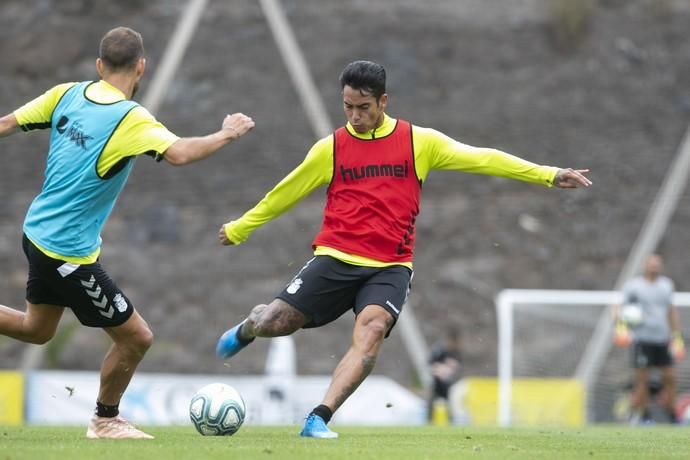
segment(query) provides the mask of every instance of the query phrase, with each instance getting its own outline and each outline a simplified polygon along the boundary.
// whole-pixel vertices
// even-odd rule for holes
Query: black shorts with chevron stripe
[[[90,264],[78,265],[49,257],[37,248],[25,235],[23,241],[23,248],[29,263],[29,271],[26,296],[27,301],[33,304],[46,304],[71,308],[77,318],[83,325],[91,327],[114,327],[122,324],[133,314],[134,308],[130,301],[111,279],[98,262]]]
[[[327,255],[318,255],[307,262],[277,297],[286,302],[304,314],[309,320],[303,328],[313,328],[322,326],[335,320],[349,310],[353,311],[356,317],[367,305],[379,305],[390,313],[395,323],[401,312],[410,290],[413,273],[410,268],[400,265],[384,267],[368,267],[349,264]],[[386,333],[387,338],[393,326]]]

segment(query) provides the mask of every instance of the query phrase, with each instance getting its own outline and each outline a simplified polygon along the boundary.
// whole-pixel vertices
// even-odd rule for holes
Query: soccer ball
[[[636,327],[642,324],[643,320],[643,310],[639,305],[635,304],[627,304],[622,306],[621,311],[621,319],[624,323],[630,327]]]
[[[229,385],[221,383],[214,383],[201,388],[191,399],[189,410],[191,421],[199,433],[205,436],[229,436],[238,431],[245,419],[246,409],[244,401],[238,391]]]

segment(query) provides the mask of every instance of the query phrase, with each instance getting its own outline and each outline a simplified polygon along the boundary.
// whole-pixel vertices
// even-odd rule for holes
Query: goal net
[[[577,370],[587,352],[589,342],[603,314],[607,314],[611,305],[620,302],[621,293],[613,291],[548,290],[529,290],[511,289],[502,291],[496,298],[499,343],[498,358],[498,423],[503,426],[519,424],[522,419],[520,409],[530,401],[516,401],[516,383],[525,379],[543,379],[558,382],[562,379],[571,379],[582,388],[585,418],[586,422],[611,422],[624,419],[627,415],[625,404],[630,387],[632,375],[630,350],[609,346],[597,370],[587,382],[577,378]],[[677,401],[690,398],[690,358],[676,364],[678,379]],[[684,338],[690,336],[690,293],[675,293],[674,303],[678,308]],[[574,392],[563,390],[563,406],[570,404],[566,399]],[[558,395],[549,395],[551,400],[559,400]],[[657,378],[652,372],[652,385]],[[556,385],[552,391],[559,391]]]

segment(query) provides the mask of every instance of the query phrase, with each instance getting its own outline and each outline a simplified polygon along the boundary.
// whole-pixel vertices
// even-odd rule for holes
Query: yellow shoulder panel
[[[45,129],[50,127],[52,114],[58,103],[67,90],[77,83],[71,82],[58,85],[50,89],[40,96],[36,98],[14,111],[14,114],[22,130],[26,131],[38,129]]]
[[[111,168],[125,158],[136,156],[147,153],[163,154],[179,137],[172,133],[161,123],[156,120],[145,108],[138,106],[130,111],[125,117],[115,131],[105,147],[98,162],[97,169],[99,176],[103,177]]]

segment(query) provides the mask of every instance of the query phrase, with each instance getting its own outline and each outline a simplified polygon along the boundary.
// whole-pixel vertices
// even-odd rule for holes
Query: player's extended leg
[[[369,374],[375,365],[377,355],[384,340],[385,335],[394,322],[393,318],[389,312],[379,305],[368,305],[357,317],[353,332],[353,343],[334,371],[330,385],[323,400],[323,404],[329,407],[334,413],[342,404],[356,389]]]
[[[153,335],[147,323],[135,310],[123,325],[104,329],[111,338],[113,342],[104,359],[101,367],[100,386],[97,403],[99,407],[107,416],[94,415],[89,425],[86,437],[93,438],[126,439],[153,439],[153,437],[137,429],[119,416],[119,403],[138,365],[153,342]]]
[[[337,438],[337,434],[328,429],[326,425],[332,415],[359,386],[365,378],[369,375],[375,364],[377,355],[387,332],[394,323],[392,315],[380,305],[367,305],[357,317],[354,328],[352,345],[340,362],[333,373],[331,382],[322,402],[307,418],[300,436],[322,438]]]
[[[280,299],[276,299],[267,305],[261,304],[254,307],[246,319],[223,334],[217,342],[216,353],[220,358],[227,359],[233,356],[249,344],[257,337],[274,337],[290,335],[305,325],[309,320],[305,315],[286,302]]]
[[[44,344],[50,340],[54,335],[64,310],[64,307],[42,304],[33,304],[27,301],[26,304],[26,311],[24,312],[8,307],[0,305],[0,334],[25,342],[35,344]]]
[[[646,415],[647,411],[649,395],[648,381],[649,381],[649,368],[636,368],[634,371],[634,382],[631,400],[631,423],[641,423]]]
[[[671,423],[677,423],[677,418],[675,412],[676,379],[676,372],[673,366],[661,367],[662,382],[665,395],[664,402],[664,407],[669,416]]]

